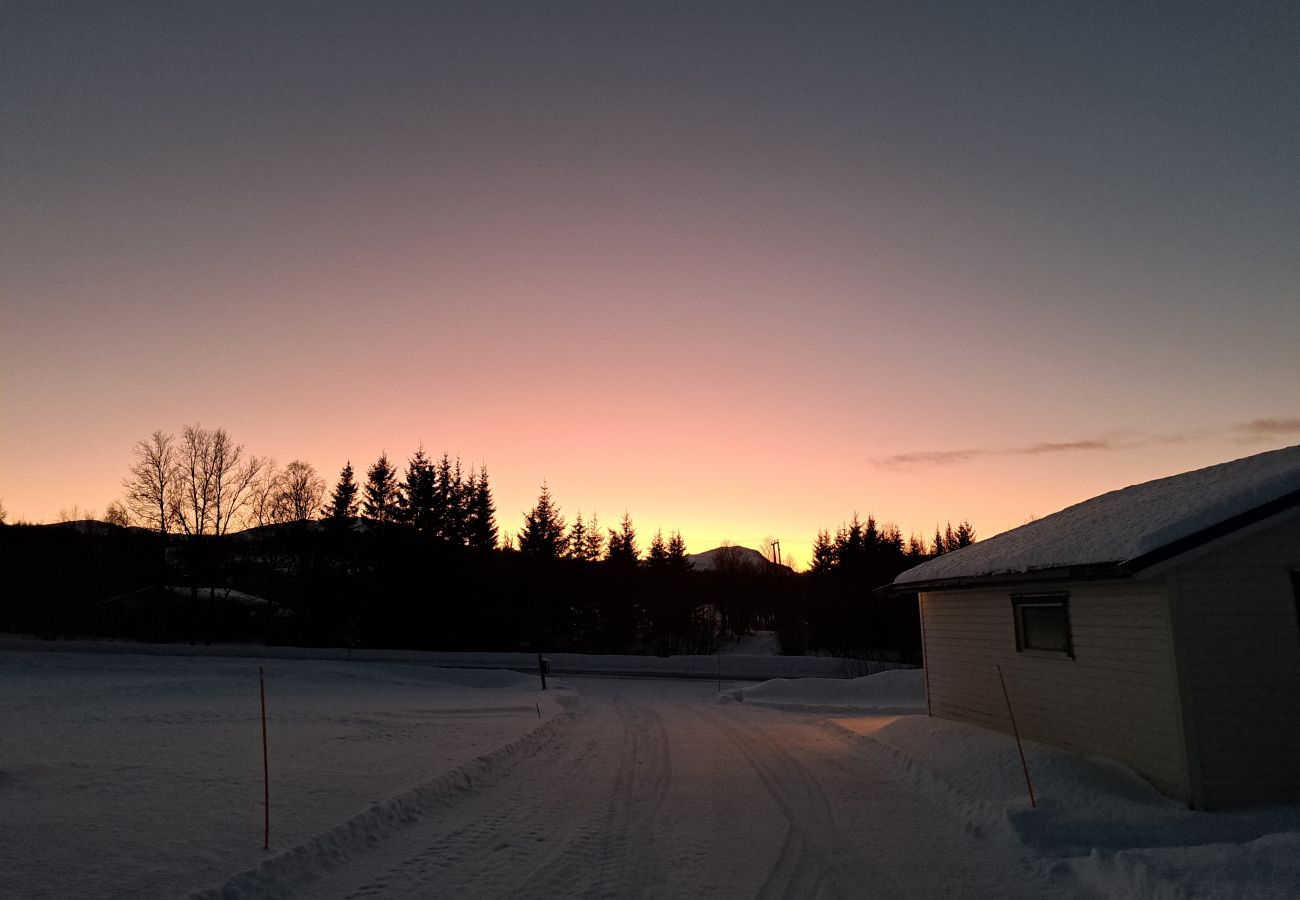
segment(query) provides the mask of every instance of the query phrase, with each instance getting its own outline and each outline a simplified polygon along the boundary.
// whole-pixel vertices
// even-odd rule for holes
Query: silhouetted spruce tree
[[[400,505],[400,492],[395,472],[385,453],[368,469],[364,497],[363,510],[366,516],[382,524],[396,520]]]
[[[911,558],[917,558],[929,555],[924,538],[916,533],[912,533],[909,537],[906,551],[906,555]]]
[[[835,554],[836,568],[845,573],[855,573],[861,570],[865,563],[867,552],[867,529],[854,512],[851,522],[846,525],[842,524],[837,532],[835,542]],[[869,517],[870,532],[874,535],[874,520]]]
[[[465,527],[467,547],[477,550],[494,550],[498,540],[498,531],[495,519],[495,508],[490,489],[486,467],[482,466],[476,476],[472,471],[467,486],[467,511]]]
[[[557,558],[564,549],[565,531],[565,522],[551,496],[547,485],[543,483],[537,502],[533,509],[525,513],[524,528],[517,535],[519,551],[549,558]]]
[[[946,527],[942,532],[936,527],[933,549],[935,555],[951,552],[974,543],[974,530],[968,521],[963,520],[955,531],[950,521],[946,523]]]
[[[673,531],[668,544],[668,562],[670,567],[684,571],[693,568],[693,564],[687,559],[686,545],[679,531]]]
[[[580,509],[566,536],[564,554],[569,558],[582,561],[593,561],[595,557],[590,556],[587,543],[588,529]]]
[[[629,514],[625,513],[618,531],[611,529],[609,531],[607,560],[612,563],[619,564],[635,564],[639,557],[639,551],[636,545],[636,536],[632,521]]]
[[[661,529],[656,531],[647,554],[647,560],[650,566],[656,568],[661,568],[666,567],[669,561],[668,547],[662,535]]]
[[[448,468],[445,464],[446,460],[444,455],[444,462],[440,466],[440,477],[445,480],[446,513],[444,517],[444,532],[446,539],[457,545],[464,545],[467,539],[469,504],[468,488],[463,472],[461,461],[458,456]]]
[[[436,514],[434,492],[434,472],[432,464],[421,445],[408,461],[404,484],[398,500],[398,508],[400,520],[414,527],[417,531],[432,536],[436,534]]]
[[[436,521],[434,529],[438,536],[455,543],[458,527],[454,520],[458,513],[456,509],[458,498],[452,480],[452,468],[449,456],[445,452],[432,470],[432,504]]]
[[[890,558],[901,554],[903,550],[903,541],[900,528],[897,524],[890,522],[881,524],[878,530],[877,545],[879,555],[885,558]]]
[[[604,535],[599,523],[598,514],[594,511],[588,524],[584,541],[583,558],[590,561],[598,561],[604,556],[606,547]]]
[[[836,546],[832,541],[829,532],[822,528],[818,533],[812,549],[812,556],[810,571],[817,575],[827,575],[831,573],[837,563]]]
[[[863,528],[863,548],[865,552],[869,554],[876,549],[879,544],[880,536],[878,526],[873,514],[869,513],[868,518]]]

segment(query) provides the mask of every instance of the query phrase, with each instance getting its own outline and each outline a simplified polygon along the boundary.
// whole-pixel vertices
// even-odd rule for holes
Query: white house
[[[932,714],[1009,731],[1009,717],[997,670],[1003,671],[1021,735],[1087,755],[1121,759],[1166,793],[1199,808],[1257,802],[1300,801],[1300,445],[1116,490],[913,568],[897,576],[894,588],[919,592],[929,708]]]

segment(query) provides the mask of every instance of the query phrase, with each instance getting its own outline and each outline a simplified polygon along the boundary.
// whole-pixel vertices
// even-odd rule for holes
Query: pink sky
[[[645,546],[656,528],[681,529],[691,550],[774,537],[801,563],[818,529],[866,513],[922,533],[966,517],[984,537],[1109,489],[1300,441],[1296,56],[1269,15],[1247,9],[1228,40],[1214,16],[1061,23],[1078,12],[1025,6],[1022,26],[859,12],[798,18],[766,5],[670,14],[608,4],[553,18],[527,6],[486,13],[415,3],[378,14],[344,6],[303,21],[250,6],[215,12],[101,9],[74,22],[37,10],[0,45],[15,75],[0,82],[8,120],[0,228],[0,498],[11,520],[54,521],[62,509],[102,510],[117,497],[135,440],[194,422],[225,427],[253,453],[312,462],[331,484],[346,458],[361,472],[385,450],[402,463],[417,446],[489,466],[502,528],[513,532],[545,479],[567,515],[633,516]]]

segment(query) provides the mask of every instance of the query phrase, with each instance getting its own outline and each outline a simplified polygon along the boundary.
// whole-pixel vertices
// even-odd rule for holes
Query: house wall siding
[[[1185,689],[1185,713],[1193,734],[1199,785],[1198,805],[1214,806],[1247,802],[1300,801],[1300,637],[1300,626],[1290,572],[1300,569],[1300,520],[1293,518],[1212,551],[1173,569],[1169,575],[1174,630]]]
[[[1010,732],[1010,722],[996,667],[1002,666],[1022,736],[1084,754],[1124,760],[1166,794],[1188,800],[1188,774],[1165,589],[1163,585],[1126,581],[1078,583],[1052,588],[1068,593],[1074,657],[1016,651],[1015,629],[1010,588],[923,592],[926,661],[930,706],[933,714]]]

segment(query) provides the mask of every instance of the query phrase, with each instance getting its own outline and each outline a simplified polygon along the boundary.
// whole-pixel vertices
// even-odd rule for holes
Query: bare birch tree
[[[319,511],[327,485],[309,463],[296,459],[280,471],[271,460],[266,462],[250,493],[249,505],[253,521],[259,526],[309,520]]]
[[[261,527],[278,523],[277,497],[280,487],[280,473],[274,459],[267,458],[263,468],[251,490],[249,503],[250,519],[254,526]]]
[[[130,523],[130,516],[128,511],[121,501],[114,500],[106,508],[103,520],[108,523],[123,528],[129,527]]]
[[[326,487],[324,480],[320,477],[309,463],[299,460],[294,460],[287,465],[280,477],[280,505],[290,521],[307,521],[320,508]]]
[[[178,490],[174,492],[173,517],[187,535],[225,535],[249,505],[258,476],[267,462],[258,456],[246,455],[243,445],[235,444],[223,428],[208,430],[196,424],[183,429],[177,452]]]
[[[160,430],[154,432],[149,439],[139,441],[132,450],[133,460],[128,475],[123,481],[126,505],[136,520],[161,534],[167,533],[176,499],[177,481],[175,437]]]
[[[209,432],[196,425],[183,428],[176,455],[177,459],[175,466],[178,485],[172,496],[171,513],[172,519],[185,534],[198,535],[209,533],[213,490],[210,465],[211,437]]]

